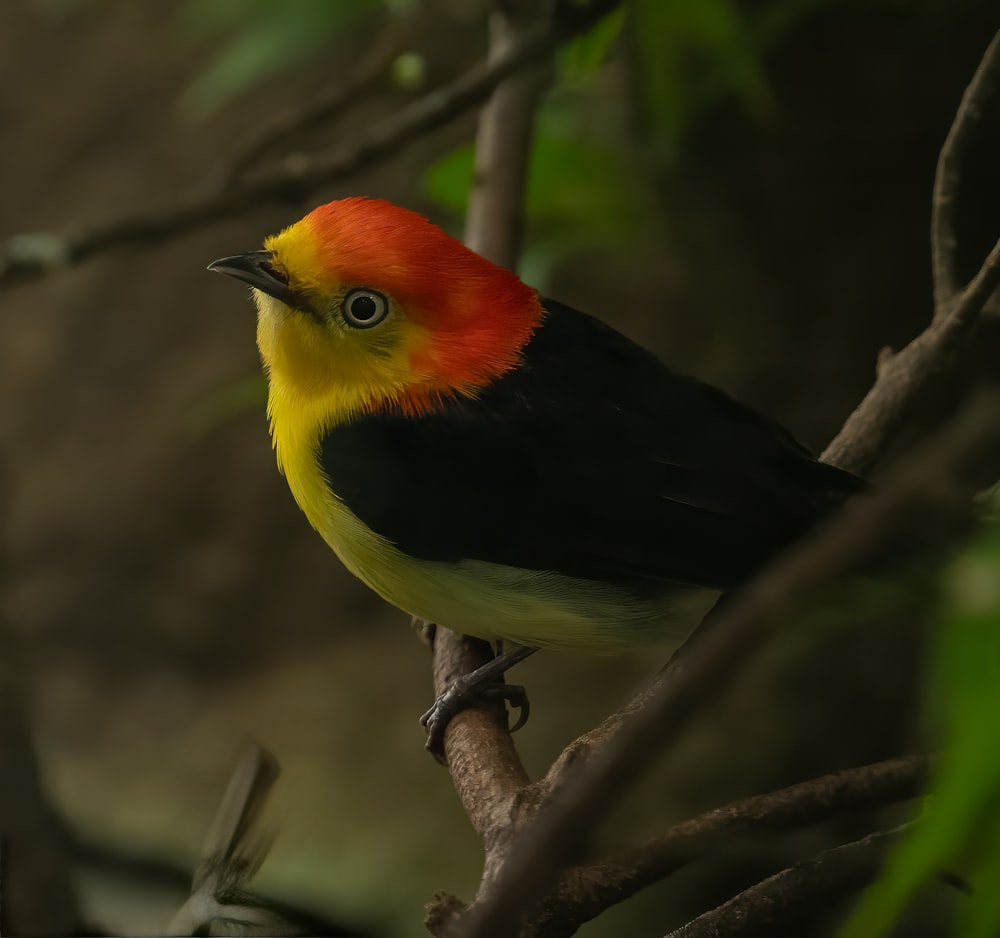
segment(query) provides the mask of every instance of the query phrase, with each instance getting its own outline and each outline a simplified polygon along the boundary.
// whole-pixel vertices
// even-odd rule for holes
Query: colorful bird
[[[510,662],[538,648],[623,649],[668,630],[679,598],[735,587],[864,485],[860,479],[817,461],[786,429],[711,386],[672,371],[647,351],[598,320],[539,294],[412,211],[378,200],[350,198],[325,204],[265,242],[265,250],[224,258],[209,267],[250,284],[258,312],[257,340],[269,381],[268,413],[276,458],[299,507],[348,569],[389,602],[414,616],[473,636],[516,643]]]

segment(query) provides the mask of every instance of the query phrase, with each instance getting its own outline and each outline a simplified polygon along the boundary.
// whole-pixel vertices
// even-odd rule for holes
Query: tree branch
[[[544,900],[532,914],[529,935],[550,936],[571,935],[583,923],[648,886],[667,877],[683,867],[714,852],[737,836],[802,828],[853,812],[877,808],[919,795],[931,761],[924,756],[909,756],[842,771],[732,803],[679,823],[663,835],[646,844],[594,865],[572,869],[564,875],[553,898]]]
[[[343,178],[393,156],[402,145],[445,124],[484,100],[503,80],[550,53],[562,42],[584,31],[617,6],[620,0],[595,0],[583,5],[564,0],[552,22],[529,32],[503,54],[473,68],[448,85],[434,91],[355,135],[351,144],[312,156],[298,156],[277,167],[242,178],[237,184],[213,182],[171,200],[170,204],[126,214],[68,232],[15,235],[0,245],[0,288],[74,265],[106,251],[125,246],[159,243],[215,222],[253,210],[266,203],[294,200],[317,188]]]
[[[933,197],[932,255],[935,289],[935,314],[929,327],[897,354],[884,351],[880,359],[875,383],[821,457],[824,461],[867,476],[934,381],[954,364],[955,356],[979,319],[983,307],[1000,283],[1000,239],[996,244],[971,282],[959,292],[954,269],[955,239],[953,209],[959,177],[959,164],[964,159],[974,126],[991,97],[995,98],[1000,80],[1000,33],[996,34],[965,93],[941,153]]]
[[[966,89],[939,156],[936,170],[932,200],[931,241],[935,307],[935,320],[946,317],[960,288],[956,267],[957,234],[955,228],[955,210],[961,178],[962,164],[983,118],[983,108],[990,98],[1000,94],[1000,31],[988,46],[972,80]]]
[[[859,840],[823,851],[811,859],[792,866],[758,883],[671,933],[665,938],[747,938],[754,935],[773,935],[776,927],[789,924],[813,906],[838,900],[872,882],[877,876],[886,847],[910,825],[905,825],[894,829],[873,833]]]
[[[536,106],[548,79],[549,69],[541,66],[519,71],[500,84],[480,116],[476,142],[475,178],[470,195],[466,240],[470,247],[494,262],[513,269],[520,240],[521,214]],[[445,754],[455,788],[472,823],[484,840],[484,869],[479,892],[487,890],[500,873],[510,849],[510,842],[525,824],[520,812],[529,810],[529,801],[521,797],[527,790],[528,778],[508,732],[505,706],[501,703],[464,711],[451,720],[445,732]],[[491,16],[489,64],[502,61],[534,34],[550,31],[551,16],[539,16],[537,3],[530,2],[515,10],[495,11]],[[440,694],[457,678],[489,660],[488,648],[438,627],[432,644],[435,693]],[[429,907],[425,924],[436,929],[451,927],[448,913],[456,911],[449,896]]]

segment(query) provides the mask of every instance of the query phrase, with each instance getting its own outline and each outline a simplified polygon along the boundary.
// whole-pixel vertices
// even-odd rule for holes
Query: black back
[[[322,442],[321,459],[332,488],[361,520],[413,557],[442,561],[478,560],[655,590],[671,582],[724,589],[739,582],[864,485],[860,479],[816,461],[782,426],[731,399],[725,392],[667,369],[653,355],[599,321],[553,301],[546,301],[547,316],[523,353],[523,365],[495,381],[475,399],[453,399],[436,412],[417,418],[393,412],[368,415],[331,431]]]

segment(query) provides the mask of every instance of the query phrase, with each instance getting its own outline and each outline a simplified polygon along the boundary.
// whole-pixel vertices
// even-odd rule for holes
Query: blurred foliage
[[[197,119],[207,117],[232,98],[287,67],[317,55],[338,33],[356,22],[364,15],[387,6],[400,7],[401,0],[386,4],[385,0],[204,0],[190,0],[181,10],[181,27],[192,37],[226,34],[230,37],[207,68],[187,89],[179,102],[182,112]]]
[[[978,540],[948,567],[945,575],[928,681],[930,721],[944,749],[918,826],[890,857],[883,877],[867,894],[842,933],[842,938],[866,938],[887,933],[920,889],[942,873],[953,869],[972,884],[972,892],[963,902],[954,934],[959,938],[992,938],[1000,933],[1000,894],[994,886],[1000,879],[1000,633],[1000,521],[995,516]],[[994,493],[993,507],[1000,506]]]
[[[734,93],[753,114],[764,114],[770,105],[770,95],[761,65],[763,24],[745,19],[730,0],[702,0],[697,4],[678,0],[634,0],[631,38],[635,47],[643,125],[650,143],[661,157],[672,158],[686,129],[701,110]],[[799,1],[773,4],[760,15],[762,21],[772,21],[777,11],[801,10],[807,13],[812,4]]]
[[[766,116],[773,105],[762,67],[762,53],[828,0],[782,0],[745,13],[731,0],[705,0],[695,5],[684,0],[633,0],[563,47],[557,59],[557,80],[538,116],[525,209],[529,235],[522,263],[523,278],[543,288],[553,266],[566,256],[585,251],[630,253],[630,246],[643,236],[661,207],[650,205],[641,149],[649,150],[658,165],[671,165],[685,136],[708,109],[732,97],[757,118]],[[426,175],[425,191],[432,200],[454,214],[464,215],[473,173],[474,150],[467,144],[440,160]]]
[[[574,136],[563,120],[567,116],[561,104],[554,101],[541,109],[531,154],[525,209],[531,235],[522,258],[521,275],[536,287],[543,284],[553,264],[566,255],[592,248],[624,250],[639,233],[648,213],[641,196],[642,190],[628,170],[620,152],[597,141]],[[424,179],[424,190],[434,201],[457,216],[464,218],[473,171],[474,149],[470,143],[453,151],[431,167]]]

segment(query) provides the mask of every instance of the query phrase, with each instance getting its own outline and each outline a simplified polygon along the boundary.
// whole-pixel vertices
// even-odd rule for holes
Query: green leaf
[[[541,113],[531,150],[525,208],[529,236],[522,262],[522,272],[528,281],[542,288],[551,267],[566,255],[589,249],[628,250],[628,245],[641,234],[648,219],[648,208],[621,154],[614,149],[580,137],[562,135],[567,123],[557,110]],[[466,213],[473,171],[474,149],[466,144],[442,158],[430,168],[423,179],[424,192],[436,203],[458,218]]]
[[[789,3],[771,5],[753,18],[740,12],[731,0],[634,0],[632,29],[647,128],[653,146],[667,157],[674,155],[684,134],[703,110],[734,94],[753,115],[764,116],[772,107],[772,99],[761,61],[767,39],[773,39],[793,8]],[[802,2],[798,6],[808,13],[814,3]],[[787,14],[783,19],[776,17],[776,8]]]
[[[559,49],[557,58],[559,82],[565,85],[583,83],[591,79],[606,61],[614,44],[622,33],[625,16],[624,7],[620,7],[600,20],[595,26],[568,42]]]
[[[964,865],[975,892],[966,899],[956,934],[959,938],[984,938],[1000,934],[1000,901],[995,886],[1000,873],[1000,524],[992,523],[971,548],[951,564],[945,573],[937,639],[930,655],[931,722],[936,725],[945,750],[932,782],[928,809],[913,833],[890,855],[884,876],[870,889],[843,930],[841,938],[867,938],[890,930],[920,888],[933,880],[937,873],[954,865]]]

